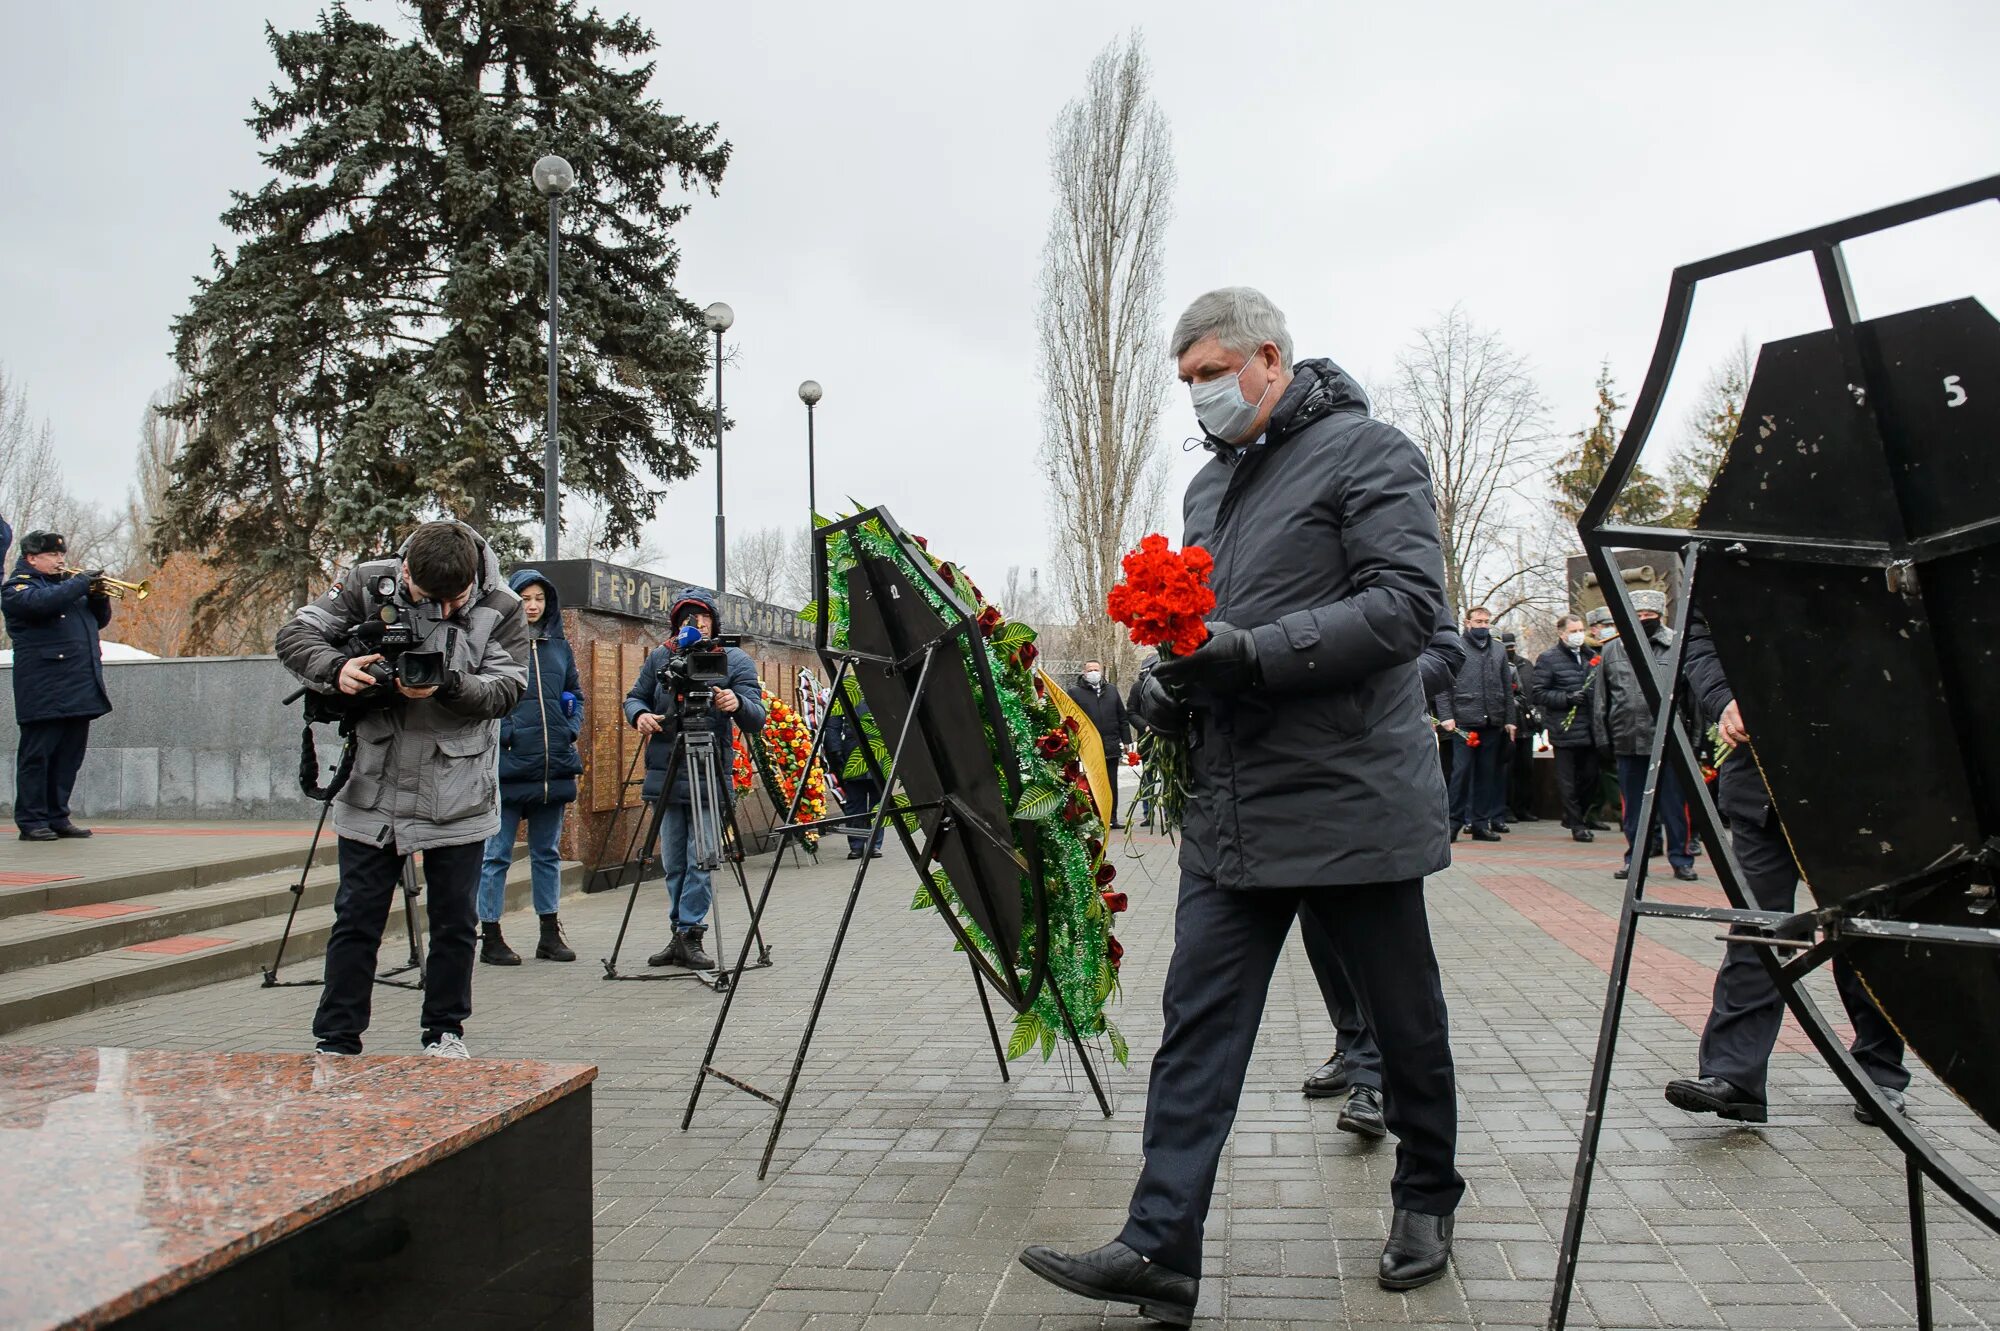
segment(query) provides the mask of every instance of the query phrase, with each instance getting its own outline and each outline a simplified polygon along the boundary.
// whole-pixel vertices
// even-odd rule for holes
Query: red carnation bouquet
[[[1175,552],[1164,536],[1152,533],[1122,559],[1124,578],[1109,594],[1106,607],[1111,618],[1128,629],[1133,643],[1157,649],[1162,658],[1192,654],[1208,640],[1207,617],[1217,602],[1208,580],[1215,564],[1208,551],[1195,545]],[[1146,730],[1138,745],[1143,772],[1137,800],[1147,811],[1151,829],[1169,834],[1181,827],[1189,789],[1189,759],[1185,740]]]

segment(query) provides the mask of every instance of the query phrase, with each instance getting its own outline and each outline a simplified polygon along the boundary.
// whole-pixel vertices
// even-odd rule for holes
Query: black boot
[[[705,929],[697,927],[688,929],[677,935],[676,942],[681,950],[678,964],[697,970],[716,970],[715,962],[703,951],[702,945]]]
[[[489,964],[509,966],[522,965],[522,958],[505,942],[499,923],[481,921],[482,942],[479,961]]]
[[[1121,1242],[1114,1241],[1098,1249],[1073,1255],[1037,1244],[1024,1250],[1019,1259],[1026,1268],[1058,1287],[1087,1298],[1137,1306],[1142,1316],[1174,1327],[1189,1327],[1197,1303],[1198,1280],[1163,1268]]]
[[[1440,1277],[1449,1265],[1453,1223],[1452,1216],[1434,1216],[1398,1209],[1394,1213],[1390,1233],[1378,1265],[1378,1284],[1388,1290],[1411,1290],[1430,1283]]]
[[[539,915],[541,931],[535,954],[537,958],[562,962],[574,962],[577,954],[565,943],[557,914]]]

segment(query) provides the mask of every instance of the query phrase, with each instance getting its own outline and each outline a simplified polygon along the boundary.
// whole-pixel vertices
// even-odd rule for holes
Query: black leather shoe
[[[1348,1089],[1348,1072],[1343,1054],[1336,1052],[1330,1059],[1307,1077],[1303,1085],[1303,1092],[1307,1098],[1330,1098]]]
[[[1461,833],[1469,829],[1454,825],[1451,830],[1449,840],[1455,844]]]
[[[78,826],[72,823],[57,825],[52,825],[50,829],[58,838],[67,839],[81,839],[93,837],[94,833],[91,829]]]
[[[1690,882],[1699,880],[1699,874],[1691,867],[1679,867],[1674,869],[1674,876],[1677,880]]]
[[[1612,875],[1615,879],[1623,881],[1627,879],[1629,875],[1628,869],[1622,867],[1613,871]]]
[[[1515,816],[1515,821],[1526,823],[1543,821],[1542,816],[1531,813],[1523,813]]]
[[[1450,1262],[1453,1218],[1397,1209],[1394,1213],[1389,1236],[1378,1265],[1378,1284],[1384,1289],[1400,1291],[1415,1289],[1433,1282],[1443,1274]]]
[[[1499,842],[1503,839],[1500,834],[1494,831],[1475,827],[1471,833],[1472,840],[1479,842]]]
[[[1582,843],[1594,842],[1594,833],[1587,828],[1580,827],[1572,830],[1572,837],[1574,841]]]
[[[1388,1134],[1382,1112],[1380,1092],[1373,1087],[1355,1086],[1335,1124],[1341,1130],[1374,1140],[1380,1140]]]
[[[1198,1280],[1157,1265],[1121,1242],[1114,1241],[1095,1250],[1079,1254],[1064,1253],[1042,1245],[1029,1246],[1018,1258],[1027,1269],[1058,1287],[1087,1298],[1136,1305],[1141,1315],[1171,1326],[1186,1327],[1191,1324],[1198,1297]]]
[[[1895,1113],[1902,1117],[1906,1111],[1906,1098],[1903,1092],[1890,1087],[1883,1086],[1878,1088],[1880,1094]],[[1871,1107],[1864,1103],[1856,1102],[1853,1112],[1855,1120],[1863,1125],[1872,1126],[1878,1125],[1879,1121]]]
[[[1510,833],[1512,829],[1510,825],[1504,822],[1496,822],[1491,825],[1491,830],[1501,834],[1506,834]]]
[[[59,839],[58,834],[46,827],[40,827],[29,829],[23,829],[19,834],[19,839],[23,841],[40,842],[53,842]]]
[[[1584,825],[1586,830],[1597,831],[1604,831],[1611,830],[1609,825],[1599,820],[1593,819],[1587,819]]]
[[[1705,1076],[1691,1079],[1678,1079],[1669,1083],[1664,1092],[1666,1100],[1677,1108],[1694,1113],[1713,1113],[1723,1119],[1752,1123],[1765,1123],[1769,1117],[1765,1102],[1754,1099],[1733,1084],[1720,1077]]]

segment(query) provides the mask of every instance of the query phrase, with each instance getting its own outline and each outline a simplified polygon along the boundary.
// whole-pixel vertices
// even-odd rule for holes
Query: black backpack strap
[[[343,720],[340,729],[344,744],[340,760],[327,786],[323,789],[316,784],[319,772],[315,738],[311,721],[302,728],[299,781],[302,792],[309,798],[321,802],[331,801],[345,785],[350,776],[356,758],[357,744],[353,728]]]

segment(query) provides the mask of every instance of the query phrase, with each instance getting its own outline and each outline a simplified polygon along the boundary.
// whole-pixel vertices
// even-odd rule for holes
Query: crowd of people
[[[1180,317],[1170,347],[1212,454],[1188,488],[1184,541],[1213,555],[1216,604],[1199,650],[1150,662],[1123,696],[1091,660],[1072,686],[1101,743],[1117,826],[1121,759],[1142,731],[1185,741],[1190,764],[1172,955],[1163,981],[1163,1036],[1151,1062],[1141,1164],[1121,1233],[1089,1252],[1030,1246],[1021,1262],[1059,1287],[1187,1326],[1197,1302],[1205,1223],[1275,969],[1296,917],[1335,1035],[1335,1053],[1305,1079],[1308,1097],[1344,1096],[1340,1129],[1398,1142],[1379,1284],[1415,1290],[1446,1272],[1464,1181],[1455,1167],[1456,1095],[1448,1013],[1423,893],[1460,836],[1495,843],[1534,813],[1536,737],[1547,734],[1564,828],[1591,843],[1615,800],[1624,834],[1623,878],[1636,848],[1695,878],[1686,796],[1663,775],[1653,828],[1636,825],[1655,716],[1638,684],[1674,647],[1663,593],[1634,592],[1642,640],[1628,643],[1601,609],[1558,618],[1554,643],[1530,665],[1484,606],[1450,616],[1429,472],[1415,444],[1372,415],[1361,387],[1329,359],[1296,359],[1282,313],[1258,291],[1235,287],[1203,295]],[[421,524],[393,557],[361,563],[278,631],[278,657],[309,689],[345,714],[352,769],[332,801],[340,874],[313,1039],[326,1057],[358,1055],[368,1027],[377,953],[396,886],[421,852],[431,942],[419,1028],[427,1053],[463,1059],[475,964],[522,965],[500,930],[503,883],[525,825],[542,960],[573,962],[559,916],[556,848],[582,765],[576,744],[585,706],[554,583],[532,568],[504,577],[492,547],[462,522]],[[110,710],[96,643],[112,612],[100,575],[69,571],[61,534],[31,531],[0,598],[16,645],[15,698],[22,729],[15,814],[25,841],[87,836],[67,807],[91,720]],[[691,689],[674,653],[722,632],[717,598],[692,588],[671,604],[669,639],[648,655],[619,712],[647,737],[645,797],[658,803],[671,938],[649,964],[703,970],[715,827],[699,816],[681,741],[704,730],[728,754],[737,728],[760,731],[766,714],[754,662],[728,645],[723,680]],[[1738,1121],[1764,1121],[1767,1069],[1784,1005],[1753,948],[1732,943],[1718,975],[1696,1074],[1664,1088],[1674,1106]],[[1766,909],[1790,909],[1800,876],[1754,761],[1723,764],[1717,791],[1750,892]],[[1908,1080],[1900,1042],[1851,971],[1835,962],[1859,1061],[1898,1109]],[[1736,746],[1751,740],[1698,615],[1683,656],[1696,720]],[[437,670],[409,679],[379,642],[399,624],[401,661],[435,653]],[[824,739],[838,770],[862,738],[843,716]],[[847,814],[872,808],[887,793],[849,778]],[[881,854],[862,829],[850,829],[850,857]]]

